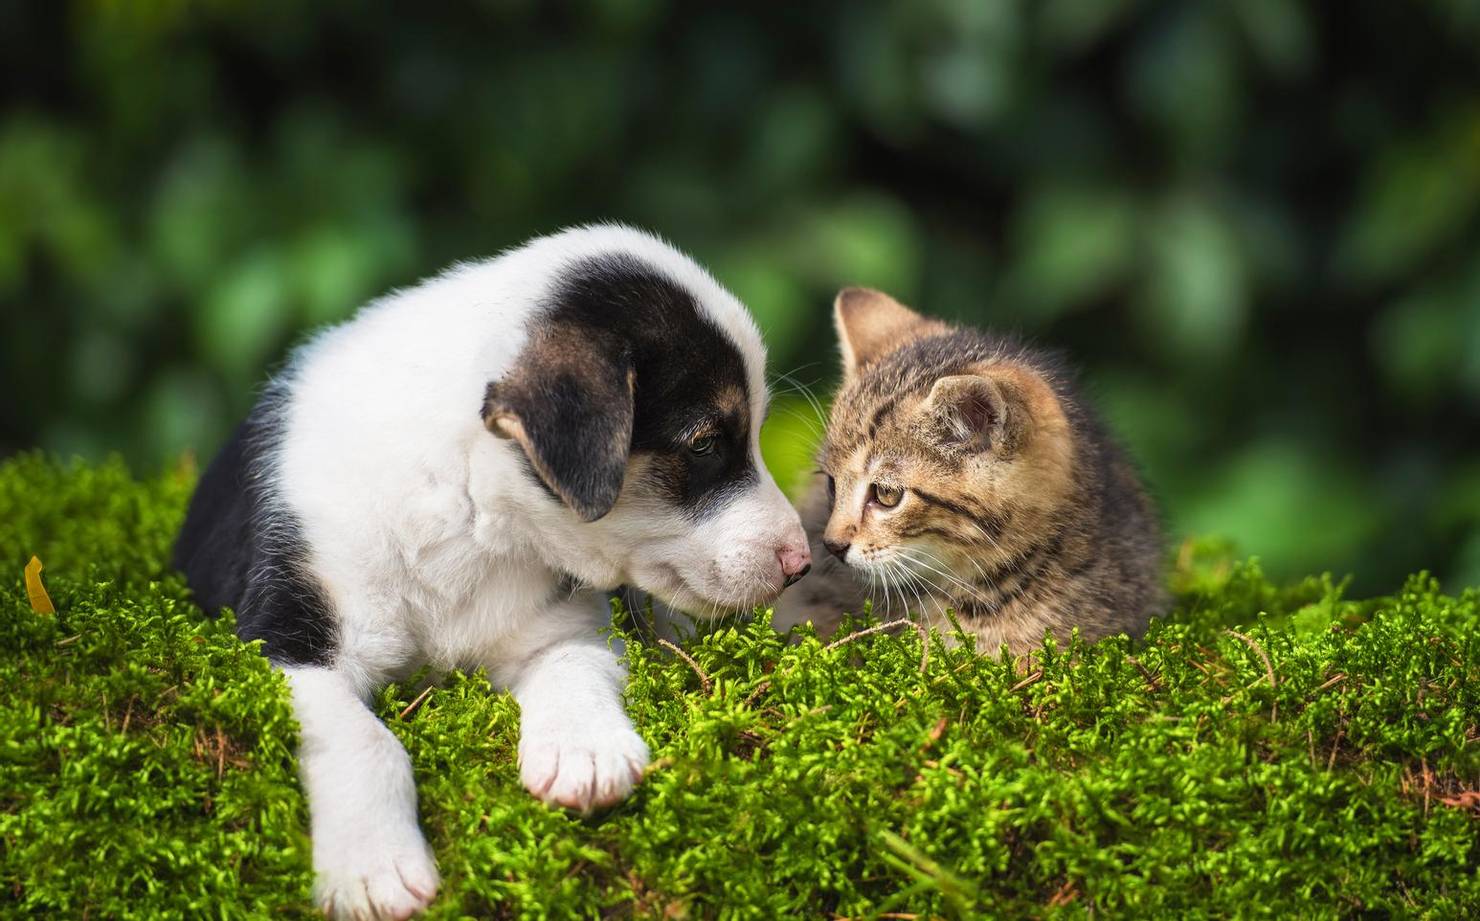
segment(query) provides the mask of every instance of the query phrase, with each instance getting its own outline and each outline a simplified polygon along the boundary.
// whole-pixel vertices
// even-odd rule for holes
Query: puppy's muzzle
[[[811,570],[811,558],[810,549],[803,543],[799,546],[785,546],[777,550],[777,558],[780,565],[783,577],[783,587],[790,587],[806,575]]]

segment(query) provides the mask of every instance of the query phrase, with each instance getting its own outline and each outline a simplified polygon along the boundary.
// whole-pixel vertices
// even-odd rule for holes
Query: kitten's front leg
[[[530,792],[544,801],[585,813],[622,801],[641,778],[650,756],[646,743],[638,736],[624,709],[625,670],[600,630],[610,619],[602,601],[589,597],[562,603],[530,618],[530,625],[502,647],[489,669],[494,682],[512,691],[521,708],[519,760],[522,781]]]
[[[424,908],[435,894],[440,880],[433,859],[418,825],[416,793],[410,761],[402,745],[366,705],[343,674],[330,668],[288,667],[283,669],[291,688],[294,713],[300,725],[299,768],[311,815],[315,902],[332,918],[405,919]]]

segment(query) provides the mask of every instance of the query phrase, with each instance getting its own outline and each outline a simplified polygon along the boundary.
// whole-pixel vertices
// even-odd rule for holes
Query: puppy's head
[[[765,414],[764,350],[754,324],[736,300],[689,260],[652,238],[634,234],[627,247],[568,259],[559,266],[543,307],[529,321],[526,344],[510,372],[488,386],[482,415],[490,432],[516,442],[527,461],[528,474],[546,490],[548,503],[573,526],[560,528],[572,546],[552,549],[572,573],[604,572],[694,614],[707,615],[765,604],[810,567],[808,545],[797,516],[766,469],[759,453],[758,430]]]

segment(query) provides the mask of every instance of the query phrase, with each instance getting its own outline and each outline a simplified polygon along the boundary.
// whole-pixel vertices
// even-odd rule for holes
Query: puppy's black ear
[[[634,416],[634,370],[627,346],[609,336],[592,336],[589,332],[550,327],[535,333],[507,376],[487,386],[482,413],[485,426],[497,436],[517,440],[538,476],[563,502],[589,523],[610,512],[621,490],[631,447]]]

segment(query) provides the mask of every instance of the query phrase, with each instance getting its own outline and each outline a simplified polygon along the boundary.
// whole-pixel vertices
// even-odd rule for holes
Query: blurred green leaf
[[[836,287],[859,284],[896,292],[912,290],[917,283],[919,268],[919,242],[912,215],[899,201],[879,194],[864,193],[854,195],[814,211],[787,233],[789,261],[793,270],[808,278]]]
[[[758,125],[750,147],[748,168],[757,189],[769,191],[780,190],[827,174],[830,167],[830,152],[844,141],[838,136],[836,114],[822,95],[811,89],[789,88],[768,102],[758,114]]]
[[[1139,114],[1151,120],[1166,137],[1176,157],[1215,162],[1230,139],[1239,118],[1242,95],[1238,89],[1239,71],[1231,38],[1212,5],[1193,3],[1162,5],[1150,28],[1141,36],[1127,76],[1127,92]]]
[[[1364,176],[1362,187],[1336,253],[1337,270],[1353,284],[1383,282],[1413,268],[1465,228],[1480,204],[1480,106],[1443,115],[1436,129],[1423,138],[1398,140],[1377,155]]]
[[[1016,84],[1021,72],[1015,60],[1020,43],[1022,8],[1018,3],[982,3],[966,1],[934,4],[943,21],[935,53],[923,58],[920,67],[920,83],[924,100],[940,117],[966,128],[984,125],[994,121],[1018,96]]]
[[[1468,344],[1465,337],[1454,334],[1461,325],[1460,318],[1475,307],[1474,292],[1469,284],[1457,285],[1451,280],[1448,285],[1429,287],[1414,293],[1389,308],[1379,317],[1372,330],[1372,350],[1393,391],[1412,401],[1431,403],[1453,385],[1464,367]]]
[[[75,390],[80,401],[93,404],[108,404],[125,395],[128,386],[137,370],[137,361],[129,349],[127,340],[117,333],[96,327],[85,332],[72,347],[70,361]]]
[[[1226,7],[1243,28],[1252,49],[1267,70],[1283,78],[1297,77],[1309,71],[1317,64],[1310,25],[1303,5],[1295,0],[1241,0]]]
[[[1176,529],[1183,534],[1212,533],[1230,536],[1241,548],[1258,547],[1273,571],[1286,575],[1319,570],[1345,549],[1376,536],[1387,511],[1374,502],[1348,460],[1323,455],[1296,443],[1267,439],[1213,465],[1204,494],[1173,511]]]
[[[222,138],[208,138],[192,143],[166,168],[150,210],[151,259],[158,268],[171,274],[187,290],[198,292],[205,289],[228,261],[239,255],[238,249],[248,239],[250,228],[245,224],[253,216],[251,179],[247,167],[233,147]]]
[[[91,284],[110,265],[115,255],[114,230],[106,213],[92,202],[84,175],[84,152],[71,134],[34,119],[19,117],[0,126],[0,292],[17,283],[27,249],[39,250],[65,274]]]
[[[1239,347],[1248,308],[1245,267],[1236,236],[1227,217],[1202,198],[1180,195],[1162,204],[1151,220],[1148,239],[1149,274],[1137,303],[1142,329],[1171,358],[1187,365],[1226,357]]]
[[[1480,585],[1480,527],[1470,529],[1460,545],[1457,557],[1450,580],[1451,584],[1462,587]]]
[[[216,385],[201,372],[187,368],[173,367],[163,371],[144,395],[142,424],[151,439],[173,458],[196,449],[200,446],[218,443],[222,435],[236,421],[228,419]]]
[[[749,307],[764,335],[771,341],[796,339],[808,325],[808,313],[813,310],[823,310],[823,305],[809,304],[804,290],[785,268],[785,262],[776,251],[766,246],[735,250],[720,258],[714,269],[718,278]]]
[[[1015,297],[1043,316],[1052,317],[1099,297],[1124,280],[1138,247],[1137,206],[1129,196],[1113,188],[1052,185],[1030,196],[1014,223],[1014,269],[1008,283]]]
[[[292,279],[303,306],[302,318],[294,321],[313,326],[344,319],[357,307],[381,293],[392,281],[411,269],[413,246],[403,229],[387,219],[359,223],[352,232],[334,225],[319,228],[305,236],[292,250]]]
[[[266,248],[255,251],[227,269],[208,295],[199,318],[199,342],[210,365],[226,372],[231,380],[239,382],[250,381],[254,372],[271,357],[271,351],[288,330],[291,319],[290,276],[283,255],[275,249]]]
[[[1142,0],[1098,0],[1092,3],[1081,0],[1045,0],[1041,4],[1041,25],[1045,39],[1051,46],[1064,51],[1080,51],[1101,38],[1144,4]]]
[[[786,391],[794,385],[782,380],[774,386],[782,391],[773,397],[770,414],[761,431],[762,456],[775,481],[790,497],[799,498],[806,486],[816,466],[815,453],[821,442],[821,434],[825,427],[825,417],[820,416],[813,404],[800,394]]]

